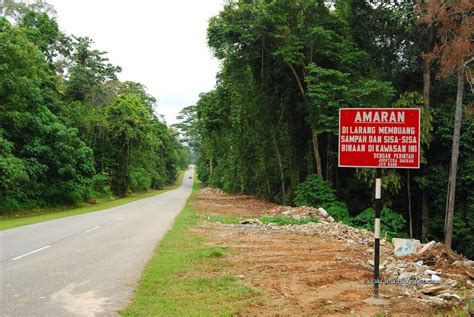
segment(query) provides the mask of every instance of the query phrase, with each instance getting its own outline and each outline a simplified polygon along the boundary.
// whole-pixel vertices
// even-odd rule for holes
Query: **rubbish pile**
[[[464,299],[474,301],[474,262],[466,259],[450,250],[442,244],[432,241],[424,245],[420,244],[413,254],[397,257],[396,255],[398,241],[393,244],[392,255],[385,257],[381,268],[384,278],[390,281],[394,281],[398,284],[407,286],[404,292],[399,298],[406,296],[417,298],[418,301],[429,303],[436,306],[440,306],[453,302],[463,303]]]
[[[272,215],[280,215],[289,217],[295,219],[300,219],[308,217],[318,218],[319,222],[314,223],[314,222],[302,225],[289,225],[281,227],[269,225],[268,226],[296,232],[302,232],[311,235],[317,235],[324,239],[343,241],[353,246],[362,245],[373,245],[373,234],[365,229],[359,229],[351,227],[340,222],[336,222],[332,216],[323,208],[317,208],[306,206],[295,207],[285,206],[280,206],[278,207],[267,211],[265,214]]]
[[[326,210],[322,208],[316,208],[308,206],[293,207],[287,206],[279,206],[266,212],[266,214],[271,215],[281,215],[289,217],[295,219],[299,219],[307,217],[313,217],[318,218],[321,220],[325,220],[329,222],[335,222],[334,218],[330,216]]]
[[[434,306],[450,305],[454,303],[461,304],[470,301],[474,308],[474,261],[469,260],[455,253],[442,244],[434,241],[424,244],[417,240],[411,239],[395,239],[391,242],[381,238],[381,260],[380,269],[382,283],[404,285],[398,298],[409,297],[414,298],[418,301],[428,303]],[[352,248],[358,250],[363,250],[363,256],[358,258],[346,258],[340,257],[340,259],[358,263],[369,270],[373,270],[373,245],[374,237],[373,233],[363,229],[354,228],[334,220],[323,208],[281,206],[267,211],[266,215],[280,215],[297,219],[308,217],[314,217],[319,219],[317,223],[312,222],[304,225],[291,225],[281,226],[270,224],[264,225],[257,219],[247,219],[241,222],[241,225],[264,226],[265,230],[287,230],[319,237],[329,241],[340,241]]]

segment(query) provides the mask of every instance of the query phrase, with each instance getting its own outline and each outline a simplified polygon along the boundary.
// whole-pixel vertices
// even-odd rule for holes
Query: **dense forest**
[[[123,196],[133,192],[159,188],[176,180],[178,169],[186,167],[189,157],[188,152],[179,142],[176,133],[156,116],[157,103],[142,84],[134,82],[121,82],[116,78],[121,68],[109,63],[105,53],[92,48],[93,42],[90,38],[69,36],[61,32],[56,21],[54,9],[43,1],[37,1],[29,5],[16,1],[2,1],[0,9],[0,212],[9,212],[54,205],[78,203],[95,197],[116,195]]]
[[[412,237],[427,241],[433,239],[441,241],[469,257],[474,258],[474,111],[472,90],[473,52],[473,2],[468,0],[395,1],[359,0],[229,0],[219,14],[210,19],[208,29],[208,46],[222,64],[214,90],[202,94],[197,103],[182,110],[178,127],[194,149],[200,180],[229,192],[254,195],[283,204],[323,206],[337,219],[353,225],[373,229],[374,169],[338,168],[338,108],[363,107],[420,107],[422,114],[421,142],[422,148],[421,169],[382,169],[383,199],[382,230],[389,237]]]

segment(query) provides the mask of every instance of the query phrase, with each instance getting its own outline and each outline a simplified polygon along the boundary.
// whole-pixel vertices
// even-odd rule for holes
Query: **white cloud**
[[[151,94],[158,98],[158,112],[164,115],[169,124],[176,122],[175,117],[180,109],[197,101],[199,93],[211,90],[215,83],[215,75],[218,69],[218,61],[213,59],[206,43],[206,32],[208,20],[222,9],[224,0],[160,0],[156,1],[144,0],[127,1],[119,0],[84,0],[80,1],[48,0],[57,11],[59,25],[64,32],[78,36],[87,36],[95,40],[95,48],[108,52],[108,57],[113,64],[121,66],[123,70],[119,76],[120,80],[130,80],[139,82],[147,86]]]

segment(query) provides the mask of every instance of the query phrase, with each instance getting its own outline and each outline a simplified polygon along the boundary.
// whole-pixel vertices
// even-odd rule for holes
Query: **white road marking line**
[[[22,255],[12,258],[13,261],[15,261],[22,258],[27,256],[41,251],[45,249],[50,248],[49,244],[48,246],[43,247],[32,251]]]
[[[120,217],[118,218],[113,222],[117,222],[124,219],[124,217]]]
[[[89,232],[100,228],[102,226],[97,226],[92,228],[91,228],[85,231],[84,232],[84,233],[88,233]]]

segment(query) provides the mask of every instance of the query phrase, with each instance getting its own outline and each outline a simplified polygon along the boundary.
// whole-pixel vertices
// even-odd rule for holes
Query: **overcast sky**
[[[176,122],[175,118],[181,108],[194,104],[198,99],[199,93],[211,90],[214,86],[216,73],[218,69],[218,61],[212,57],[206,43],[206,31],[208,20],[222,9],[224,0],[138,0],[131,1],[114,0],[48,0],[56,9],[60,28],[66,33],[78,36],[88,36],[96,42],[94,48],[107,52],[111,63],[123,67],[122,73],[118,75],[121,81],[129,80],[143,83],[152,95],[158,99],[158,113],[163,114],[168,124]]]

